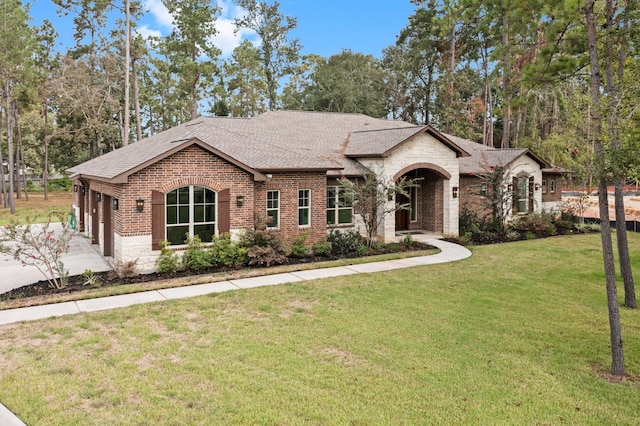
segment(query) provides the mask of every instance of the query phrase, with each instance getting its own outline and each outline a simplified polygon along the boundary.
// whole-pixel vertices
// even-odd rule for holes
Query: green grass
[[[637,425],[640,411],[640,312],[621,309],[627,369],[632,376],[615,384],[602,377],[610,363],[608,320],[598,234],[538,240],[473,248],[474,256],[461,262],[231,292],[216,295],[0,327],[0,400],[30,425],[145,424],[151,425],[236,424],[621,424]],[[634,268],[640,265],[640,235],[630,234]]]
[[[72,192],[67,192],[57,191],[48,193],[48,200],[44,200],[44,194],[41,192],[29,192],[29,201],[27,201],[23,193],[21,199],[15,199],[16,212],[12,215],[9,208],[2,208],[2,204],[0,201],[0,226],[10,223],[15,219],[20,223],[26,223],[28,217],[32,223],[42,223],[46,222],[52,211],[69,212],[72,204]],[[54,216],[52,221],[59,221],[58,217]]]

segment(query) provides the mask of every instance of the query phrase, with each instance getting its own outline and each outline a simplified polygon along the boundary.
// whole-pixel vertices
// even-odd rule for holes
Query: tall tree
[[[260,58],[260,51],[250,41],[246,40],[233,50],[232,57],[225,61],[223,68],[226,79],[226,103],[232,116],[237,117],[251,117],[267,110],[267,85]]]
[[[385,73],[377,59],[372,56],[345,50],[344,51],[327,59],[318,62],[313,72],[309,77],[311,81],[304,90],[295,104],[285,106],[293,108],[297,106],[302,106],[306,109],[347,113],[360,113],[376,117],[382,117],[386,115],[385,95],[384,91]]]
[[[621,10],[618,22],[614,22],[616,7],[613,0],[606,0],[605,21],[607,31],[605,37],[605,73],[606,79],[605,92],[608,98],[608,130],[611,146],[614,151],[620,150],[621,146],[619,129],[620,121],[619,115],[620,107],[619,85],[623,84],[624,78],[624,70],[626,55],[626,18],[629,12],[625,7]],[[625,306],[632,308],[637,308],[634,283],[629,254],[623,191],[623,187],[626,177],[623,171],[615,167],[613,178],[614,186],[616,233],[620,270],[623,278],[625,294]],[[618,71],[617,76],[614,72],[614,62],[617,62]],[[617,55],[615,45],[619,44]]]
[[[275,110],[278,106],[278,90],[281,79],[286,76],[292,74],[294,68],[300,60],[299,54],[301,47],[298,39],[288,40],[288,33],[297,27],[297,18],[282,15],[279,10],[279,1],[269,5],[268,1],[248,0],[237,0],[237,4],[246,10],[246,15],[235,19],[236,31],[245,28],[254,30],[260,40],[260,56],[267,87],[267,97],[269,101],[269,110]]]
[[[0,110],[3,114],[6,140],[7,144],[7,156],[9,179],[9,192],[5,199],[5,207],[9,207],[11,213],[15,214],[15,204],[13,195],[16,189],[15,180],[16,173],[19,166],[16,160],[14,140],[18,127],[18,99],[28,88],[28,79],[32,69],[35,46],[34,30],[28,24],[29,18],[27,9],[20,0],[0,0],[0,10],[3,14],[0,18],[0,90],[2,97],[2,106]]]
[[[604,264],[609,317],[612,362],[611,371],[612,375],[625,375],[625,369],[624,354],[617,294],[614,258],[609,219],[609,209],[606,173],[602,170],[600,174],[598,187],[599,195],[599,209],[601,224],[601,239]],[[588,49],[590,61],[590,74],[592,105],[591,119],[592,131],[597,158],[601,163],[601,167],[604,167],[605,157],[605,150],[602,138],[600,108],[601,77],[598,46],[598,35],[594,10],[595,0],[586,0],[584,9],[586,21],[588,41]],[[605,57],[612,53],[605,50]]]
[[[191,100],[191,119],[198,117],[199,103],[213,83],[212,77],[216,71],[216,60],[220,53],[219,49],[213,45],[212,38],[217,33],[215,23],[219,9],[208,0],[165,0],[164,3],[173,19],[174,28],[171,34],[163,40],[164,48],[172,68]]]

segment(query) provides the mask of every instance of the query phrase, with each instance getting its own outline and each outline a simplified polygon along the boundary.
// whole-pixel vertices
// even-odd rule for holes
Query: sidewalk
[[[259,287],[363,273],[372,273],[418,266],[451,262],[471,257],[471,251],[457,244],[430,238],[421,241],[441,249],[440,253],[433,255],[329,268],[300,271],[218,282],[214,283],[179,287],[92,299],[0,311],[0,325],[41,319],[84,312],[93,312],[130,306],[138,304],[191,297],[226,291]],[[9,410],[0,403],[0,426],[26,426],[23,422]]]
[[[220,292],[296,282],[361,273],[372,273],[416,266],[450,262],[464,259],[470,256],[471,252],[462,246],[444,241],[428,238],[423,241],[440,249],[440,253],[433,255],[329,268],[300,271],[218,282],[157,290],[69,302],[5,310],[0,311],[0,325],[48,318],[65,315],[114,309],[138,304],[175,299],[179,299]]]

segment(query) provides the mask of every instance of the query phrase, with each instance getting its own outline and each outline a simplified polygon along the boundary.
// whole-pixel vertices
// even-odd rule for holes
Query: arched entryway
[[[426,231],[438,233],[443,233],[444,207],[445,184],[450,178],[450,174],[438,166],[424,163],[405,168],[394,177],[397,181],[403,178],[416,180],[416,186],[409,189],[409,196],[397,195],[396,202],[409,205],[409,210],[398,210],[395,215],[395,232],[412,231]]]

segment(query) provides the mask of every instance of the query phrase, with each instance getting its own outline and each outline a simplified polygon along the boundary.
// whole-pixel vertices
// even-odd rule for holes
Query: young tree
[[[378,173],[368,172],[360,179],[350,180],[346,178],[340,179],[340,183],[344,188],[349,201],[361,216],[363,220],[369,249],[373,247],[377,240],[378,231],[384,220],[397,211],[410,209],[409,204],[400,204],[395,201],[398,195],[410,197],[409,189],[416,185],[417,179],[407,179],[403,177],[399,181],[395,182],[386,177],[383,172]]]
[[[248,0],[237,0],[237,4],[246,10],[247,14],[243,17],[235,19],[236,31],[245,28],[254,30],[261,42],[259,46],[261,62],[266,81],[267,91],[267,97],[269,101],[269,110],[275,110],[278,105],[278,96],[277,92],[280,80],[284,77],[291,74],[299,61],[299,53],[301,48],[298,39],[288,40],[287,36],[289,32],[297,27],[297,18],[282,15],[279,10],[279,1],[269,5],[268,1]]]

